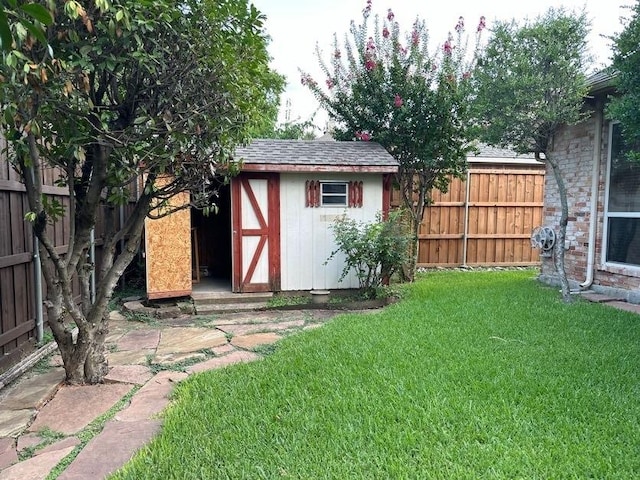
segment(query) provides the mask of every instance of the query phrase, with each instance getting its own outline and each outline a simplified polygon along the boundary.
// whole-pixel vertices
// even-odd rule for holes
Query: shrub
[[[344,216],[336,220],[332,226],[337,247],[328,258],[327,262],[341,252],[345,255],[345,264],[339,280],[343,280],[353,268],[359,281],[360,288],[367,297],[376,298],[377,289],[398,270],[402,268],[407,259],[407,255],[410,238],[405,229],[402,221],[401,212],[396,211],[389,214],[388,218],[384,221],[379,213],[375,221],[369,223],[357,221]]]

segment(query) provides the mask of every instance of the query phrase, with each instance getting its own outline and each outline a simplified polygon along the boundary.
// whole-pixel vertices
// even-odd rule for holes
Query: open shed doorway
[[[232,265],[231,205],[231,190],[229,184],[223,185],[217,184],[210,187],[217,191],[217,196],[212,197],[218,208],[216,213],[212,212],[206,215],[200,210],[192,209],[192,241],[194,266],[193,271],[193,291],[231,291]]]

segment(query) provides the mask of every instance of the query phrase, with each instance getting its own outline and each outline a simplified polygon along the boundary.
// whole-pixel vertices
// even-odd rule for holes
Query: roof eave
[[[334,172],[339,173],[377,173],[381,174],[388,173],[397,173],[398,169],[398,165],[342,165],[320,164],[297,164],[253,163],[244,163],[241,168],[241,172],[275,172],[298,173],[330,173]]]

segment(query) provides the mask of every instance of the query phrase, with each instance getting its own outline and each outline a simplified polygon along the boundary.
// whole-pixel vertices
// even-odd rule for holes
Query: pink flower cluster
[[[326,84],[328,88],[328,89],[332,89],[334,86],[335,85],[332,79],[331,78],[327,78],[326,80]]]
[[[382,34],[384,38],[388,38],[390,34],[390,33],[389,29],[385,26],[384,28],[383,26]]]
[[[458,32],[459,33],[464,31],[464,18],[461,16],[460,16],[457,23],[455,27],[456,32]]]
[[[371,71],[376,68],[375,53],[375,49],[376,49],[374,41],[372,37],[369,37],[366,45],[365,54],[365,68],[367,71]]]
[[[365,131],[356,131],[355,134],[355,136],[358,140],[367,142],[371,140],[371,134]]]
[[[389,8],[387,14],[387,18],[389,22],[393,21],[394,17],[394,13],[393,13],[391,8]]]
[[[317,82],[308,74],[303,74],[301,77],[301,84],[306,86],[307,85],[312,86],[310,87],[315,87],[317,86]]]
[[[477,31],[478,33],[485,29],[486,27],[486,20],[485,16],[481,16],[479,22],[477,29]]]
[[[363,15],[365,18],[368,17],[371,11],[372,7],[372,0],[367,0],[366,6],[363,10]]]
[[[395,93],[394,100],[394,105],[397,109],[398,108],[402,107],[403,103],[403,100],[400,95],[396,94]]]

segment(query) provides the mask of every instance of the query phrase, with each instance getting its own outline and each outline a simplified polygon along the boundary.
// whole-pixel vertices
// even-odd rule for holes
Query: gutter
[[[596,243],[597,219],[598,190],[599,178],[599,171],[602,149],[601,143],[602,139],[602,125],[603,119],[602,102],[596,103],[595,120],[594,145],[592,174],[589,223],[589,230],[586,275],[585,281],[579,285],[583,289],[587,289],[592,285],[594,278],[595,255]]]

